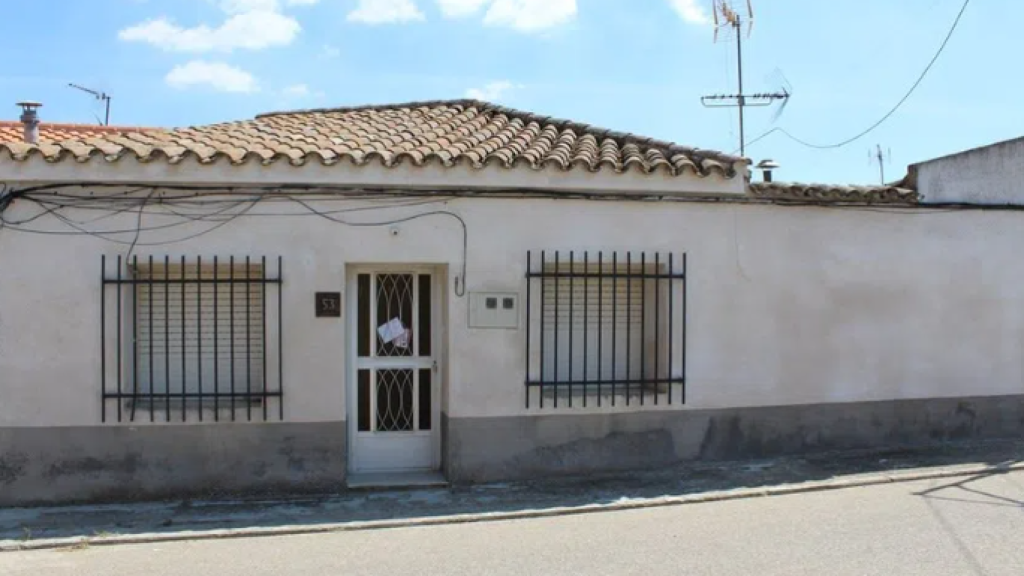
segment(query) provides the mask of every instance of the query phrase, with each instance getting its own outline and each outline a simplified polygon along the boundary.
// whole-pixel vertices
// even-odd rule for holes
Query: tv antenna
[[[745,135],[744,126],[745,108],[749,106],[758,107],[768,106],[777,100],[781,100],[784,107],[791,95],[790,91],[784,87],[780,91],[750,94],[745,94],[743,84],[743,62],[742,41],[744,20],[747,25],[746,33],[748,37],[752,31],[754,17],[751,0],[745,0],[746,8],[746,17],[733,7],[733,0],[713,0],[713,11],[715,27],[713,41],[718,42],[719,31],[726,28],[735,32],[737,51],[737,66],[738,92],[734,94],[719,94],[703,96],[700,102],[706,107],[737,107],[739,112],[740,155],[745,157]]]
[[[891,162],[891,150],[889,149],[883,150],[880,145],[876,145],[876,149],[868,152],[869,162],[873,163],[877,162],[879,169],[880,183],[885,186],[885,165]]]
[[[105,106],[105,118],[101,125],[105,126],[109,126],[111,101],[112,97],[104,92],[94,90],[69,82],[68,87],[90,94],[100,101],[104,102]]]

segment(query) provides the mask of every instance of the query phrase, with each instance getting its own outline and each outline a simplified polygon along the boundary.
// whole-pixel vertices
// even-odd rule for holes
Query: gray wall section
[[[451,418],[447,423],[449,481],[470,482],[519,479],[558,474],[574,474],[605,470],[625,470],[663,466],[685,460],[743,459],[824,450],[923,445],[952,440],[1024,436],[1024,395],[951,399],[937,399],[789,406],[762,408],[684,411],[659,411],[627,413],[467,419]]]
[[[344,421],[325,423],[166,425],[45,428],[0,428],[0,506],[85,501],[105,501],[165,498],[338,491],[344,488],[346,465],[346,427]]]
[[[452,418],[441,415],[444,436],[443,467],[450,481],[460,483],[535,478],[543,476],[658,467],[686,460],[742,459],[830,449],[877,448],[927,444],[949,440],[1024,436],[1024,395],[1006,396],[807,405],[741,409],[545,415],[489,418]],[[337,492],[345,489],[346,453],[346,422],[321,423],[166,425],[47,428],[0,428],[0,506],[52,503],[295,493]]]

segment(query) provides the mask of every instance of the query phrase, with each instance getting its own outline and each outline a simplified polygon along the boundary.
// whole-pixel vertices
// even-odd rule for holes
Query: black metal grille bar
[[[560,365],[558,360],[559,344],[559,332],[557,328],[558,324],[557,320],[559,311],[559,282],[554,282],[554,313],[555,321],[554,326],[555,328],[553,337],[554,347],[553,361],[554,375],[552,379],[552,383],[554,392],[554,408],[558,408],[558,388],[560,383],[559,372]],[[554,254],[554,274],[559,275],[560,252],[556,250]]]
[[[101,343],[106,342],[106,327],[107,323],[106,314],[106,297],[105,292],[101,289],[101,305],[100,309],[101,331]],[[104,390],[106,389],[106,364],[107,354],[105,349],[101,349],[101,385]],[[106,421],[106,403],[101,401],[101,420]],[[101,258],[101,274],[105,274],[106,266],[106,257],[104,254]]]
[[[686,370],[685,370],[687,355],[686,343],[687,331],[687,292],[684,285],[684,289],[681,296],[682,300],[682,318],[681,331],[682,335],[681,358],[683,369],[681,373],[682,385],[680,391],[680,402],[686,404]],[[682,253],[682,272],[685,276],[688,265],[687,262],[688,254]]]
[[[546,378],[545,365],[546,350],[545,343],[545,315],[542,310],[540,318],[540,377],[542,380]],[[541,307],[546,300],[547,288],[547,283],[541,282]],[[541,250],[541,268],[545,267],[546,252]],[[540,407],[544,408],[544,396],[542,392],[539,398]],[[529,382],[531,372],[527,366],[526,377]],[[527,355],[529,358],[529,351]]]
[[[620,395],[628,406],[635,400],[641,405],[686,401],[686,254],[681,255],[682,267],[677,267],[676,254],[597,251],[596,258],[588,251],[574,251],[555,251],[551,260],[543,250],[538,260],[532,252],[527,252],[526,336],[526,406],[544,407],[545,397],[551,397],[554,408],[567,390],[566,406],[588,406],[588,396],[596,396],[597,406],[601,406],[606,395],[614,407]]]
[[[252,393],[252,353],[251,330],[252,322],[248,321],[245,323],[246,339],[246,396],[249,397]],[[246,319],[251,318],[251,290],[246,289]],[[246,279],[251,277],[250,257],[246,255]],[[247,421],[252,421],[252,403],[246,403]]]
[[[626,406],[630,405],[631,394],[632,390],[630,381],[632,377],[631,365],[632,353],[631,355],[632,348],[631,343],[633,339],[631,333],[628,329],[625,331],[626,345],[626,354],[625,358],[626,364],[626,378],[625,382],[626,390]],[[627,273],[626,280],[626,323],[627,327],[632,326],[632,275]],[[627,271],[632,269],[632,252],[626,252]],[[618,333],[617,326],[615,332]]]
[[[180,259],[148,257],[141,265],[137,255],[128,262],[118,255],[115,269],[111,270],[114,259],[101,256],[101,418],[104,423],[116,413],[117,422],[136,421],[137,410],[148,411],[150,422],[177,420],[179,411],[182,423],[192,418],[202,422],[205,413],[212,410],[215,422],[228,410],[232,421],[236,420],[236,410],[244,406],[247,421],[270,418],[269,404],[277,402],[279,419],[284,419],[283,401],[282,258],[278,257],[276,275],[269,274],[266,256],[254,261],[250,255],[236,265],[235,257],[228,258],[230,270],[222,270],[224,260],[214,257],[210,266],[199,256],[190,264],[183,255]],[[231,377],[230,389],[223,389],[219,380],[223,371]],[[267,290],[277,289],[277,299],[267,299]],[[203,386],[207,379],[213,379],[212,391]],[[277,311],[268,310],[268,305],[276,301]],[[276,361],[276,375],[269,373]]]
[[[148,306],[148,325],[151,333],[153,329],[153,302],[154,300],[152,296],[154,283],[153,282],[153,256],[149,255],[148,268],[150,270],[148,286],[148,296],[147,300]],[[149,391],[151,397],[155,393],[153,384],[154,380],[154,365],[153,358],[155,357],[153,348],[155,340],[150,333],[148,340],[148,348],[149,354],[147,363],[149,370],[149,381],[151,384]],[[148,402],[150,422],[155,422],[155,417],[154,410],[155,402]]]
[[[198,372],[196,380],[200,396],[203,392],[203,365],[202,360],[203,356],[202,343],[203,338],[202,327],[202,314],[197,312],[196,317],[197,328],[196,351],[196,361],[198,368]],[[201,294],[202,270],[202,258],[197,256],[196,279],[196,303],[197,311],[201,311],[202,307]],[[219,421],[219,392],[215,395],[214,410],[214,420]],[[188,284],[182,284],[182,291],[186,290]],[[202,407],[200,406],[199,410],[200,418],[202,417]],[[220,363],[215,360],[214,364],[215,368]],[[181,355],[185,356],[185,350],[184,348]],[[214,259],[216,271],[216,256]],[[216,327],[214,333],[218,334]],[[219,338],[214,338],[215,343]],[[215,384],[215,393],[216,393],[216,382]]]
[[[612,348],[611,371],[613,375],[616,373],[616,362],[617,356],[616,351],[617,339],[617,330],[613,330],[611,335],[612,337]],[[617,326],[617,304],[618,298],[611,298],[613,307],[612,312],[612,327]],[[615,406],[616,392],[616,383],[613,379],[611,383],[612,402],[612,406]],[[614,272],[618,267],[618,256],[617,252],[613,252],[612,256],[613,262],[612,268]],[[612,286],[613,291],[617,290],[618,280],[613,276]]]
[[[278,335],[278,352],[277,356],[278,362],[278,383],[279,399],[278,403],[279,413],[279,419],[283,421],[284,417],[283,386],[284,386],[283,345],[284,336],[283,329],[284,325],[283,320],[283,290],[277,289],[278,301],[278,321],[277,325]],[[283,261],[281,255],[278,258],[278,276],[276,281],[283,284]]]
[[[185,400],[187,385],[186,373],[187,369],[186,354],[180,354],[181,366],[181,389],[182,399],[181,403],[182,413],[182,422],[187,421],[187,406]],[[181,303],[180,310],[181,314],[180,318],[181,322],[181,349],[185,350],[187,345],[186,334],[185,296],[185,290],[181,290]],[[181,255],[180,262],[180,269],[182,286],[184,286],[186,281],[186,264],[185,257]],[[202,412],[200,411],[199,417],[200,423],[202,420]]]
[[[230,320],[230,343],[229,347],[230,361],[231,421],[234,422],[236,418],[235,411],[235,383],[236,379],[235,370],[235,324],[234,312],[235,308],[235,296],[234,283],[235,277],[234,273],[235,263],[235,259],[233,255],[229,259],[229,283],[230,287],[229,308],[232,312],[232,316]]]
[[[526,350],[527,352],[525,356],[525,373],[528,378],[531,364],[530,360],[531,342],[531,335],[529,330],[526,331]],[[528,289],[526,293],[526,314],[529,319],[531,313],[531,290]],[[526,398],[525,400],[527,410],[530,405],[530,390],[527,386],[526,393]],[[531,269],[532,259],[532,254],[527,251],[527,269]]]
[[[164,387],[165,401],[165,421],[170,421],[171,406],[170,397],[170,322],[164,322],[164,361],[166,378]],[[164,318],[170,318],[169,298],[170,300],[170,283],[164,283]],[[169,279],[170,267],[169,256],[165,256],[165,260],[163,272],[165,279]]]
[[[264,352],[262,356],[262,368],[261,372],[262,378],[262,417],[265,422],[268,416],[267,405],[267,379],[266,375],[267,369],[267,356]],[[262,324],[261,329],[263,342],[266,343],[267,339],[266,301],[266,290],[261,290],[262,303],[261,308],[264,312],[262,315]],[[261,281],[265,284],[267,279],[266,270],[266,257],[263,256],[261,262]]]
[[[220,375],[220,362],[214,362],[214,417],[215,421],[219,421],[220,409],[219,410],[220,387],[219,377]],[[219,290],[214,290],[214,330],[215,334],[219,334]],[[213,272],[215,281],[219,281],[219,265],[218,258],[215,254]],[[214,338],[214,358],[220,358],[219,351],[219,337]],[[197,282],[201,282],[201,274],[197,278]],[[201,288],[201,284],[197,284],[197,291]],[[200,387],[202,382],[200,377]],[[219,285],[219,282],[214,283]],[[229,280],[229,286],[231,285]]]
[[[598,295],[603,294],[604,278],[601,274],[604,269],[604,254],[602,250],[598,254],[598,267],[599,271],[598,282]],[[599,328],[603,328],[603,309],[604,311],[603,299],[598,299],[598,324]],[[597,334],[598,340],[598,358],[604,349],[603,344],[603,330],[599,329]],[[598,407],[602,406],[602,384],[598,383]],[[597,367],[598,369],[598,378],[599,382],[603,379],[603,365],[599,362]]]
[[[117,395],[122,394],[123,378],[123,370],[120,369],[123,364],[123,341],[122,336],[123,332],[122,310],[123,312],[122,290],[118,288],[116,300],[116,332],[117,336],[116,341],[116,356],[118,369],[116,378],[117,382]],[[120,282],[123,278],[122,273],[123,269],[122,260],[122,256],[119,255],[117,259],[117,281]],[[122,402],[117,402],[117,415],[118,421],[122,421]],[[100,342],[105,356],[106,338]],[[106,390],[106,372],[104,371],[103,386],[104,393]],[[101,296],[105,302],[106,296],[106,291],[104,288],[101,292]],[[105,321],[106,316],[104,315],[101,321]],[[105,401],[100,404],[106,405]],[[106,273],[101,271],[101,275]]]

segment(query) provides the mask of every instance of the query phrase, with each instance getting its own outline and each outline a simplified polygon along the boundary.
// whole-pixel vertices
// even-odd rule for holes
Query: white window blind
[[[656,377],[656,347],[662,346],[661,356],[666,358],[667,350],[664,343],[667,326],[665,301],[655,304],[659,298],[666,300],[668,288],[651,279],[616,277],[627,275],[655,274],[659,270],[655,265],[597,264],[563,264],[557,266],[557,274],[574,274],[579,277],[544,278],[543,283],[543,369],[542,378],[546,381],[619,381]],[[552,263],[543,266],[543,274],[556,274],[556,266]]]
[[[154,280],[152,284],[142,282],[135,285],[135,305],[132,311],[135,330],[134,357],[137,388],[140,393],[187,393],[222,394],[241,393],[261,391],[263,386],[264,348],[264,284],[259,281],[263,273],[261,265],[236,263],[233,268],[230,264],[204,265],[200,268],[194,264],[166,264],[140,265],[133,276],[140,281]],[[201,272],[202,283],[195,283]]]

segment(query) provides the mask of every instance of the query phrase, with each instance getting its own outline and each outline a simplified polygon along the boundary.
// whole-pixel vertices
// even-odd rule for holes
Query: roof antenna
[[[891,162],[891,150],[889,149],[883,150],[880,145],[876,145],[876,149],[868,152],[869,162],[878,164],[881,185],[885,186],[885,165]]]
[[[703,96],[700,100],[705,107],[735,107],[739,109],[740,155],[745,156],[744,110],[748,106],[768,106],[777,100],[782,100],[785,105],[791,95],[789,90],[783,87],[780,91],[769,93],[745,94],[743,88],[743,54],[742,50],[743,24],[745,18],[748,25],[747,36],[751,35],[754,16],[751,0],[746,0],[746,17],[733,7],[734,0],[713,0],[713,11],[715,28],[714,35],[715,43],[718,39],[720,29],[730,29],[734,31],[737,47],[738,93]]]
[[[82,91],[92,95],[98,100],[105,102],[105,118],[101,125],[105,126],[109,126],[110,118],[111,96],[105,93],[87,88],[73,83],[69,83],[68,87]]]

